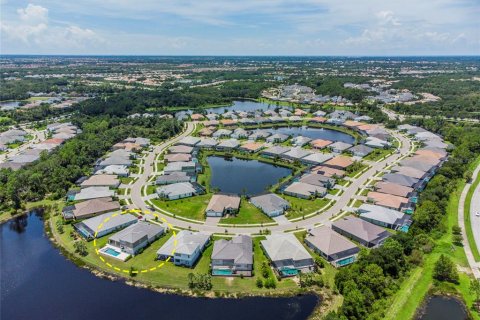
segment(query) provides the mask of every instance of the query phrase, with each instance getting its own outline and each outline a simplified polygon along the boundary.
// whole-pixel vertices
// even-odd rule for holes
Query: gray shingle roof
[[[222,239],[214,242],[213,250],[211,258],[213,260],[233,260],[235,264],[253,264],[253,250],[252,237],[245,235],[240,235],[228,240]]]

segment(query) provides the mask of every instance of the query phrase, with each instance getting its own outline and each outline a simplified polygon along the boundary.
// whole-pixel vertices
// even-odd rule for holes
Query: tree
[[[256,281],[256,286],[259,288],[263,288],[263,282],[261,278],[257,278]]]
[[[470,283],[470,292],[475,295],[475,298],[477,302],[480,302],[480,280],[476,279],[472,279]]]
[[[447,257],[442,254],[435,264],[434,269],[433,278],[440,281],[445,281],[454,283],[458,283],[459,279],[458,272],[455,265],[450,258]]]
[[[80,254],[82,256],[86,256],[88,255],[88,251],[86,246],[84,242],[81,240],[74,242],[74,248],[76,253]]]

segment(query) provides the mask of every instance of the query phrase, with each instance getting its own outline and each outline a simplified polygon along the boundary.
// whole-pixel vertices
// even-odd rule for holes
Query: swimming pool
[[[220,276],[231,275],[234,273],[230,270],[226,269],[213,269],[212,271],[212,275],[218,275]]]
[[[121,252],[114,249],[110,247],[109,247],[102,251],[106,254],[116,257],[120,255],[121,253]]]

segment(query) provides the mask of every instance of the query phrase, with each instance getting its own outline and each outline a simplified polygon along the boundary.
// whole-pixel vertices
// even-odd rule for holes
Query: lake
[[[467,314],[462,303],[454,298],[442,296],[434,296],[429,298],[424,308],[421,313],[417,318],[419,320],[462,320],[467,319]]]
[[[203,298],[192,298],[158,293],[129,286],[120,281],[115,282],[96,277],[87,270],[79,268],[62,256],[51,244],[44,234],[42,217],[33,213],[0,225],[0,274],[1,278],[0,319],[94,320],[117,319],[185,319],[192,320],[201,319],[238,320],[251,319],[266,320],[270,319],[281,320],[294,320],[307,319],[317,303],[317,297],[310,295],[288,298],[207,299]]]
[[[320,128],[307,127],[303,126],[304,127],[284,127],[268,129],[273,133],[280,133],[293,136],[304,136],[313,139],[321,139],[328,140],[336,142],[339,141],[351,144],[355,143],[355,138],[348,134],[340,131],[328,129]]]
[[[249,160],[234,158],[228,159],[223,157],[213,156],[209,156],[207,159],[211,172],[210,186],[213,188],[218,188],[221,192],[241,194],[245,193],[251,195],[262,193],[271,185],[276,184],[282,178],[291,174],[292,170],[287,168],[266,163],[255,160]]]
[[[0,102],[0,110],[4,110],[4,111],[8,110],[12,110],[20,107],[21,103],[21,101],[2,101],[4,102]]]

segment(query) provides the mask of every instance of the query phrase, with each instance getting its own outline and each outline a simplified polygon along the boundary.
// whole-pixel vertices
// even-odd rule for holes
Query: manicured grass
[[[169,200],[155,199],[151,199],[152,203],[165,210],[175,215],[191,219],[200,220],[205,220],[205,210],[208,204],[212,194],[205,194],[201,195],[182,199],[167,201]]]
[[[133,177],[121,177],[120,180],[121,183],[124,184],[128,184],[136,179],[132,178]]]
[[[243,224],[266,223],[274,221],[263,213],[257,208],[245,199],[242,199],[240,209],[237,215],[229,217],[222,218],[219,223],[234,224]]]
[[[471,216],[470,212],[471,208],[471,201],[474,193],[476,189],[480,182],[480,174],[472,184],[466,197],[465,201],[465,205],[464,210],[465,208],[464,216],[467,239],[470,246],[475,261],[480,261],[480,255],[479,250],[475,241],[471,224]],[[474,162],[472,169],[473,169],[480,164],[480,158]]]
[[[376,161],[388,155],[394,151],[391,149],[373,149],[375,150],[368,155],[363,158],[365,160],[372,161]]]
[[[280,195],[290,203],[291,207],[286,213],[286,218],[291,219],[301,217],[316,211],[320,209],[326,205],[330,200],[325,198],[319,198],[312,200],[302,199],[286,195]]]
[[[146,190],[146,194],[149,195],[155,193],[158,186],[154,185],[147,185]]]

